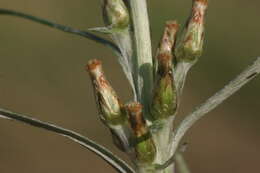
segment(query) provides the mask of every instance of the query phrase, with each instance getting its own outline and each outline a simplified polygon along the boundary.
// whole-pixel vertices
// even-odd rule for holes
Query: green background
[[[102,59],[106,74],[124,102],[131,100],[130,88],[116,59],[109,49],[86,39],[71,35],[28,21],[8,16],[0,16],[0,106],[18,112],[30,115],[36,118],[55,123],[83,134],[106,146],[113,151],[124,158],[127,158],[113,146],[109,132],[98,119],[96,107],[93,96],[91,83],[84,67],[87,61],[92,58]],[[198,64],[192,68],[189,74],[180,111],[179,118],[183,117],[210,96],[220,89],[258,56],[260,56],[260,35],[259,10],[260,2],[256,0],[247,1],[241,0],[211,0],[207,18],[205,51]],[[185,154],[193,173],[231,173],[259,172],[260,138],[260,95],[259,91],[260,78],[257,78],[201,121],[187,134],[185,140],[190,144]],[[112,168],[95,155],[76,144],[60,136],[18,123],[0,119],[0,173],[36,173],[59,172],[65,173],[102,172],[115,172]],[[88,0],[75,0],[71,1],[63,0],[0,0],[0,8],[8,8],[31,14],[78,28],[85,29],[102,25],[102,20],[100,8],[100,1]],[[191,0],[148,0],[153,44],[153,48],[155,49],[163,29],[165,21],[171,19],[176,19],[183,25],[190,12]]]

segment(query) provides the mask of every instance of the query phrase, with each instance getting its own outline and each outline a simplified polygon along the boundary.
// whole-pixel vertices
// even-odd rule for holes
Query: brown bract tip
[[[166,23],[166,27],[172,30],[176,30],[177,31],[179,27],[179,25],[176,20],[172,21],[167,21]]]
[[[159,63],[162,64],[167,64],[172,61],[172,55],[167,53],[162,53],[158,55],[157,58]]]
[[[208,4],[208,0],[193,0],[193,2],[198,2],[202,3],[206,5]]]
[[[90,72],[98,68],[101,68],[102,66],[102,62],[101,61],[96,59],[91,59],[93,60],[89,60],[86,66],[86,70]]]
[[[127,105],[126,106],[127,110],[132,113],[134,114],[138,114],[142,112],[142,105],[140,103],[136,102],[133,102]]]
[[[134,102],[127,105],[126,104],[126,109],[128,113],[129,119],[130,124],[136,136],[139,137],[147,133],[147,129],[146,125],[142,112],[142,105],[140,103]]]
[[[172,55],[168,53],[162,53],[157,56],[158,66],[158,74],[162,75],[167,74],[168,74],[172,67]]]

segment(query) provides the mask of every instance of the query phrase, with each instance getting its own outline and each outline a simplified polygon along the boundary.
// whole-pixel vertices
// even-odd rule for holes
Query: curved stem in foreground
[[[89,32],[80,30],[79,29],[75,29],[71,27],[63,25],[48,21],[48,20],[37,17],[27,14],[19,12],[13,10],[5,9],[0,8],[0,15],[9,15],[19,17],[39,23],[62,31],[65,32],[72,34],[78,35],[84,37],[111,48],[117,53],[121,54],[121,52],[119,48],[112,42]]]
[[[15,120],[19,122],[22,122],[29,125],[47,130],[58,134],[64,136],[81,145],[94,153],[103,159],[120,173],[134,173],[134,172],[131,167],[127,165],[124,161],[119,158],[114,154],[104,147],[98,144],[84,136],[73,131],[66,129],[63,128],[56,125],[45,122],[35,119],[16,113],[6,110],[0,108],[0,118],[6,118],[11,120]]]
[[[221,90],[211,97],[205,102],[199,106],[182,121],[176,131],[175,135],[173,139],[172,153],[174,153],[175,154],[180,142],[182,138],[191,127],[199,120],[203,117],[209,112],[211,111],[236,92],[243,86],[256,77],[260,72],[260,57],[259,57],[254,61],[253,65],[252,65],[247,68],[233,80],[228,84]],[[157,165],[159,169],[163,169],[167,167],[173,163],[174,161],[174,154],[169,160],[162,165]]]

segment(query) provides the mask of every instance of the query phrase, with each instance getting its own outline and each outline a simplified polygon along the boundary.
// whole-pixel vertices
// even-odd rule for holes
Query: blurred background
[[[108,48],[83,38],[65,33],[22,19],[9,16],[0,16],[0,61],[0,107],[29,115],[42,120],[55,123],[62,126],[79,132],[104,145],[122,157],[127,158],[113,146],[109,132],[98,119],[96,107],[89,78],[84,69],[86,62],[92,58],[102,59],[106,74],[124,102],[131,100],[131,94],[129,85],[115,57]],[[260,2],[256,0],[247,1],[241,0],[211,0],[209,6],[206,28],[206,43],[204,53],[197,65],[193,67],[189,74],[183,98],[179,117],[180,119],[193,110],[195,106],[201,103],[220,89],[258,56],[260,56],[260,35],[259,10]],[[260,138],[260,78],[258,77],[199,122],[188,133],[184,141],[188,142],[189,146],[185,156],[193,173],[230,173],[259,172]],[[60,172],[64,173],[97,172],[115,172],[112,168],[91,152],[63,137],[39,129],[15,122],[0,119],[0,173],[33,173]],[[28,0],[0,0],[0,8],[6,8],[28,13],[77,28],[84,29],[103,25],[100,7],[100,1],[82,0],[69,1],[65,0],[46,0],[42,1]],[[165,20],[176,19],[183,25],[190,12],[191,0],[148,0],[151,23],[153,46],[154,50],[162,33]]]

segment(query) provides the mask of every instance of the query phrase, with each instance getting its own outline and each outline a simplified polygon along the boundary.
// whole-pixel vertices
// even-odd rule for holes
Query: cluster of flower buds
[[[119,30],[127,28],[129,24],[130,19],[128,10],[123,0],[103,0],[103,16],[105,24],[112,29],[117,29]]]
[[[147,125],[144,119],[142,111],[143,111],[142,105],[138,103],[132,103],[124,106],[119,100],[115,92],[109,83],[106,79],[103,72],[101,62],[97,60],[90,60],[87,66],[87,70],[91,77],[94,90],[96,100],[99,110],[100,117],[102,121],[111,131],[114,142],[119,149],[129,152],[132,148],[139,162],[143,163],[152,162],[155,156],[156,150]]]
[[[154,81],[152,101],[149,104],[149,111],[145,110],[141,104],[137,102],[132,102],[128,104],[122,104],[117,95],[105,77],[102,68],[101,62],[97,60],[90,60],[87,66],[88,71],[92,80],[96,99],[99,110],[100,118],[110,130],[115,144],[123,151],[134,154],[137,163],[145,164],[149,164],[162,158],[163,152],[167,149],[172,127],[172,121],[171,117],[176,114],[178,102],[177,97],[179,93],[176,87],[175,74],[179,62],[195,62],[201,54],[203,45],[204,35],[204,20],[207,7],[207,0],[193,0],[192,12],[178,45],[176,46],[176,39],[179,26],[176,21],[167,21],[164,32],[156,53],[153,59],[154,65]],[[123,0],[104,0],[103,10],[104,18],[107,27],[118,30],[128,28],[130,20],[128,10]],[[159,131],[163,128],[165,130]]]
[[[191,15],[188,21],[187,22],[185,31],[182,37],[182,39],[179,45],[177,46],[176,55],[179,61],[192,61],[197,60],[198,57],[201,56],[203,48],[204,36],[204,31],[205,15],[207,8],[208,0],[193,0],[192,10]]]

